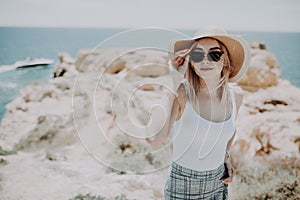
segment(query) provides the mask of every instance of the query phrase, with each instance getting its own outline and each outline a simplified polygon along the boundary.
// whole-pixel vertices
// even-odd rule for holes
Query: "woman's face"
[[[205,39],[198,40],[196,45],[192,50],[190,55],[191,57],[191,64],[194,70],[197,75],[204,79],[209,78],[220,78],[221,72],[223,68],[223,65],[224,57],[219,44],[215,39],[209,38],[203,38]]]

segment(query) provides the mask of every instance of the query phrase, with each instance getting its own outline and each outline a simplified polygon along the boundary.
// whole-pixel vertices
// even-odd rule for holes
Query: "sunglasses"
[[[193,62],[198,63],[203,61],[206,55],[207,55],[207,59],[212,62],[218,62],[223,54],[225,52],[218,50],[211,51],[206,54],[202,49],[196,49],[198,48],[194,49],[189,53],[189,54]]]

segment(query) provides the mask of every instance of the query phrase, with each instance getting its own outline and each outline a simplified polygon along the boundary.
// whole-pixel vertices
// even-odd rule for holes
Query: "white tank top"
[[[186,101],[185,108],[180,119],[174,123],[172,136],[173,142],[173,161],[187,168],[195,170],[203,171],[215,169],[224,163],[225,154],[228,142],[233,135],[235,131],[236,104],[233,90],[229,88],[230,95],[232,99],[232,110],[230,118],[229,118],[223,122],[213,122],[205,119],[196,112],[190,102]]]

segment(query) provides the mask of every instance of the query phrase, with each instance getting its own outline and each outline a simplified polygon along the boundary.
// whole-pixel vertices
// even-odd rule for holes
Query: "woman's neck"
[[[220,87],[220,78],[218,77],[214,77],[216,78],[207,78],[204,80],[205,79],[200,79],[200,95],[204,96],[208,96],[212,98],[217,97],[219,96],[218,92]]]

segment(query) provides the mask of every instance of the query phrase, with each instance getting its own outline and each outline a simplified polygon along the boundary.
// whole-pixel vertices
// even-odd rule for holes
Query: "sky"
[[[131,28],[154,27],[185,29],[196,29],[208,26],[220,26],[228,30],[245,31],[271,31],[294,32],[300,32],[300,0],[209,0],[149,0],[0,0],[0,26],[42,27],[75,27],[90,28],[94,27],[115,28]]]

